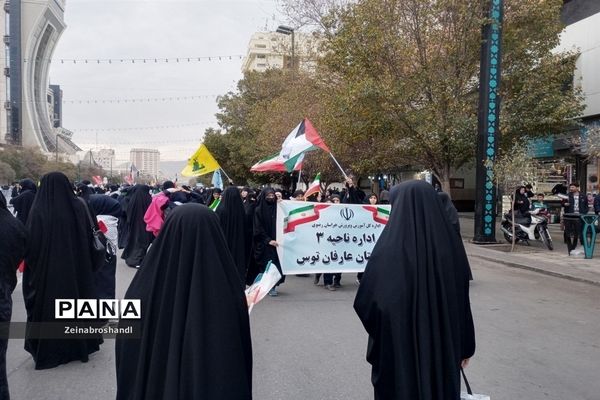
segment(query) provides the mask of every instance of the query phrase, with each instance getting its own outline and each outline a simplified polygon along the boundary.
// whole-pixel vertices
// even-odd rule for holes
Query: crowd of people
[[[45,175],[38,186],[30,180],[23,180],[11,200],[17,218],[7,211],[7,202],[0,195],[0,309],[2,321],[11,321],[11,294],[16,284],[15,270],[24,259],[23,291],[28,321],[34,330],[40,327],[32,323],[54,321],[54,299],[115,298],[115,281],[118,252],[127,266],[138,269],[124,298],[142,300],[143,318],[135,322],[142,338],[117,337],[116,349],[117,399],[252,399],[252,351],[248,313],[244,290],[271,261],[280,271],[275,226],[278,199],[363,204],[390,203],[393,211],[363,273],[356,277],[359,285],[354,307],[369,336],[367,360],[373,367],[372,379],[376,399],[459,399],[461,367],[465,367],[476,348],[469,298],[470,269],[458,227],[458,216],[450,200],[424,181],[409,181],[377,195],[367,195],[348,178],[344,190],[305,197],[303,192],[288,193],[267,187],[259,191],[247,187],[193,188],[166,181],[159,188],[141,184],[98,188],[85,181],[74,185],[60,172]],[[84,362],[103,345],[102,337],[75,339],[43,339],[30,329],[24,348],[32,355],[36,369],[47,369],[73,361]],[[105,233],[108,252],[101,265],[94,259],[94,233],[99,230]],[[8,399],[5,363],[6,340],[0,342],[0,386]],[[324,287],[333,291],[341,285],[341,273],[323,274]],[[277,296],[277,286],[269,294]]]
[[[573,182],[567,186],[561,185],[556,185],[552,192],[561,198],[562,216],[561,221],[564,226],[564,238],[569,254],[577,247],[579,241],[583,247],[584,239],[582,232],[582,222],[580,216],[592,212],[596,214],[600,214],[600,194],[581,193],[580,186],[577,182]],[[513,208],[516,217],[527,218],[532,211],[536,211],[539,215],[549,216],[549,206],[545,199],[544,193],[534,193],[532,185],[528,184],[517,187],[514,197]]]

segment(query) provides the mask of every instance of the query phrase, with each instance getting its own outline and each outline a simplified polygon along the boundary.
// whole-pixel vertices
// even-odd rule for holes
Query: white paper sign
[[[363,272],[374,247],[389,219],[390,205],[364,205],[279,201],[277,212],[277,230],[278,254],[284,274],[351,272]]]

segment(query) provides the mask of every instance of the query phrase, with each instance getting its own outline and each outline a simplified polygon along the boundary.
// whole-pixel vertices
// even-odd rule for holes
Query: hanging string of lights
[[[157,130],[171,129],[176,128],[182,128],[200,126],[211,125],[215,124],[216,126],[216,121],[206,121],[204,122],[196,122],[183,124],[167,125],[154,126],[136,127],[116,127],[104,128],[100,127],[96,128],[70,128],[68,129],[74,132],[109,132],[132,131]]]
[[[123,98],[101,99],[71,99],[73,100],[63,99],[62,104],[115,104],[144,103],[173,102],[191,101],[196,100],[212,100],[223,94],[210,94],[208,95],[180,96],[166,96],[142,98]],[[27,101],[22,101],[19,103],[36,103],[35,99]],[[11,103],[16,104],[17,102],[13,100]],[[8,100],[0,100],[4,102]]]
[[[49,63],[68,64],[112,64],[116,65],[123,64],[147,64],[188,63],[209,62],[239,60],[243,59],[244,55],[235,54],[233,55],[226,55],[186,57],[157,57],[135,58],[78,58],[62,58],[58,59],[44,58],[37,58],[33,59],[23,58],[23,62],[26,63],[33,61],[38,62],[44,61]],[[7,61],[8,57],[3,59]]]

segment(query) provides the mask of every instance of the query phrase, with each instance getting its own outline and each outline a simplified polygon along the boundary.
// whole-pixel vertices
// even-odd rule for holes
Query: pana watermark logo
[[[55,319],[141,319],[141,301],[138,299],[128,299],[124,300],[108,299],[55,299]]]

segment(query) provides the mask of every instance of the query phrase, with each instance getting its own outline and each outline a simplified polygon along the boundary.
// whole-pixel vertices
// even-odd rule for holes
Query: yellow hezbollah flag
[[[186,177],[190,177],[203,175],[214,171],[220,168],[220,166],[217,162],[204,144],[202,144],[194,154],[188,160],[186,167],[182,170],[181,175]]]

